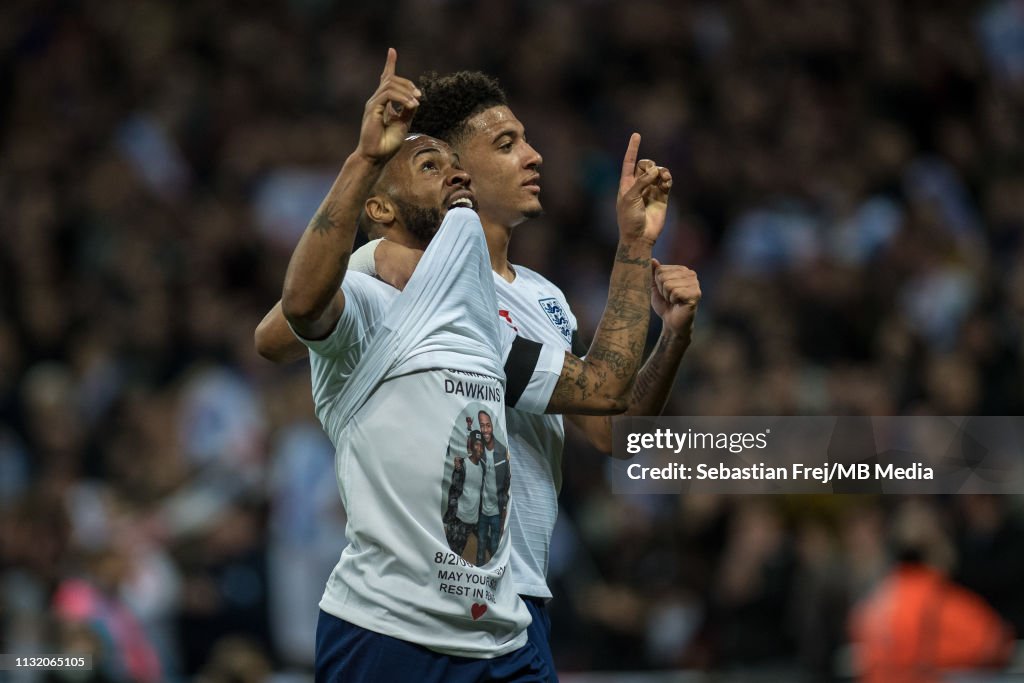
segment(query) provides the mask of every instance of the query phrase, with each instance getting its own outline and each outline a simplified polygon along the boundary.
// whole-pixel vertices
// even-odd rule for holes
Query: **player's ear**
[[[364,208],[367,217],[373,222],[385,228],[390,227],[396,219],[394,204],[385,196],[374,195],[368,198],[365,203]]]

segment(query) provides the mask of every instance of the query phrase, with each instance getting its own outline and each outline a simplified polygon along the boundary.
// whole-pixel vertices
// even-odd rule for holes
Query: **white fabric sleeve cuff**
[[[522,411],[535,414],[544,414],[547,408],[556,385],[561,375],[565,360],[565,349],[557,345],[543,344],[535,367],[525,388],[513,407]]]
[[[348,266],[348,270],[363,273],[372,277],[376,277],[375,258],[375,251],[384,238],[380,238],[370,241],[352,253]]]

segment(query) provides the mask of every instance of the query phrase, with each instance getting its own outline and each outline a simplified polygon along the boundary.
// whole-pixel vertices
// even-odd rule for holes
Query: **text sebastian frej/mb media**
[[[655,468],[634,463],[627,466],[627,477],[637,480],[785,480],[829,482],[836,480],[934,480],[934,469],[916,462],[902,467],[889,463],[824,463],[816,464],[793,463],[785,466],[770,466],[763,463],[753,463],[739,466],[720,463],[702,463],[693,465],[670,463]],[[737,453],[752,449],[765,449],[770,430],[758,433],[698,433],[691,431],[677,433],[667,429],[659,429],[651,433],[631,433],[627,435],[627,453],[634,456],[645,449],[672,450],[677,454],[686,449],[719,449]]]

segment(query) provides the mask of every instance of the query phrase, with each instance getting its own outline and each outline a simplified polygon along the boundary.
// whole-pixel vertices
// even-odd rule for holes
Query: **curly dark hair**
[[[507,105],[506,95],[495,78],[478,71],[462,71],[440,77],[436,72],[427,72],[416,83],[422,94],[418,99],[420,104],[409,132],[428,135],[455,145],[466,131],[467,121],[480,112],[495,106]]]

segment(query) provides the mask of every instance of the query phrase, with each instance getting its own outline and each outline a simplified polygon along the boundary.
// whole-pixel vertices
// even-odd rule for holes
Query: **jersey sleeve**
[[[368,242],[352,253],[348,265],[348,270],[365,274],[372,277],[376,277],[375,258],[375,252],[377,248],[383,240],[383,238],[379,238]]]
[[[516,335],[507,327],[500,326],[511,334],[505,347],[504,366],[506,381],[505,397],[507,406],[530,413],[544,414],[561,373],[565,358],[565,350],[555,345],[544,344]]]
[[[374,281],[371,277],[357,272],[348,274],[342,284],[341,288],[345,295],[345,308],[331,333],[323,339],[317,340],[306,339],[292,327],[292,332],[310,351],[325,357],[337,358],[359,345],[368,337],[376,322],[384,314],[384,303],[370,284]]]

